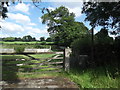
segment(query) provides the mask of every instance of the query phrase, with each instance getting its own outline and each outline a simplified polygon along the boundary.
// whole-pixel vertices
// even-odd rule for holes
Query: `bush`
[[[91,38],[89,37],[82,37],[84,38],[80,38],[76,40],[73,42],[72,41],[71,48],[72,46],[72,51],[76,54],[81,55],[85,55],[85,54],[89,55],[91,52]]]
[[[18,53],[23,53],[25,49],[25,47],[23,46],[18,46],[14,47],[15,52]]]
[[[42,41],[41,44],[42,45],[46,45],[46,41]]]
[[[52,52],[53,51],[63,51],[63,49],[62,49],[57,45],[51,45]]]

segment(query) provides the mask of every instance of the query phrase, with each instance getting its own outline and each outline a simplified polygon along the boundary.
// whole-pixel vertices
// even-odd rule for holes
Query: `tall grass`
[[[77,83],[80,88],[117,88],[119,87],[120,89],[120,86],[117,85],[120,83],[120,77],[118,76],[114,78],[109,75],[103,67],[99,67],[95,68],[91,68],[84,70],[79,70],[73,69],[70,71],[71,72],[65,75],[70,78],[70,79],[76,83]]]

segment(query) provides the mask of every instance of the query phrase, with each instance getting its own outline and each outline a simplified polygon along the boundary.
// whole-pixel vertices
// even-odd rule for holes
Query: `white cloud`
[[[43,30],[38,28],[29,27],[25,27],[26,31],[27,29],[29,33],[40,34],[47,34],[48,33],[46,29]]]
[[[4,22],[0,23],[0,24],[2,28],[1,31],[3,32],[0,33],[0,37],[10,37],[13,36],[11,37],[18,36],[22,33],[24,32],[24,28],[20,25],[10,22]]]
[[[21,34],[21,32],[17,32],[17,34]]]
[[[99,31],[95,29],[94,30],[94,34],[98,33]]]
[[[26,34],[33,36],[35,36],[35,33],[31,32],[29,32]]]
[[[0,34],[1,39],[2,38],[7,37],[11,37],[7,34]]]
[[[42,29],[30,27],[25,27],[26,30],[28,35],[35,36],[38,41],[41,36],[45,36],[45,37],[49,36],[48,31],[47,33],[47,29]]]
[[[80,2],[87,1],[89,0],[43,0],[43,2]]]
[[[20,24],[26,25],[30,25],[35,26],[36,24],[31,22],[31,18],[30,20],[29,16],[18,13],[17,14],[11,13],[6,14],[8,15],[9,19],[14,20],[16,20],[14,21]]]
[[[34,23],[30,23],[27,25],[36,26],[36,24]]]
[[[64,7],[68,8],[69,12],[72,13],[73,12],[74,13],[76,17],[80,17],[81,16],[81,12],[82,10],[81,6],[71,7],[68,6],[68,5]],[[48,7],[48,9],[53,10],[54,10],[56,9],[52,7]]]
[[[39,19],[38,17],[40,24],[42,21],[41,17],[40,16]]]
[[[6,34],[6,36],[14,36],[12,37],[17,36],[17,37],[20,36],[21,37],[26,35],[30,35],[35,37],[39,37],[43,35],[43,36],[47,37],[45,36],[49,36],[47,30],[45,29],[41,29],[37,28],[35,23],[32,23],[30,18],[29,17],[29,16],[18,13],[16,14],[12,13],[8,13],[8,18],[5,20],[10,20],[10,22],[4,20],[0,20],[0,24],[2,27],[2,31],[3,31],[2,35]]]
[[[82,0],[67,0],[61,1],[63,0],[60,0],[53,2],[53,5],[56,7],[64,6],[68,8],[70,12],[71,12],[75,13],[76,17],[80,17],[81,15],[82,8],[83,4]],[[51,8],[55,9],[52,7],[51,7]]]
[[[15,14],[11,13],[9,13],[7,14],[9,18],[16,21],[16,22],[25,24],[30,22],[30,18],[27,16],[19,13]]]
[[[76,17],[80,17],[81,15],[81,11],[83,10],[79,7],[69,8],[68,6],[68,10],[72,13],[73,12],[74,13]]]
[[[14,7],[14,11],[19,11],[23,12],[27,14],[29,14],[29,7],[30,5],[29,4],[19,3]]]
[[[9,22],[2,22],[1,24],[0,22],[2,29],[3,33],[4,31],[8,33],[14,33],[18,31],[24,31],[23,27],[17,24]]]
[[[47,30],[49,28],[46,24],[45,29]]]
[[[4,18],[3,20],[1,16],[0,18],[0,22],[4,22]]]
[[[31,27],[26,27],[27,30],[29,30],[29,32],[36,33],[40,33],[40,29]]]
[[[22,36],[29,35],[33,36],[39,39],[40,36],[46,36],[44,37],[48,36],[49,36],[49,35],[46,28],[44,29],[35,28],[31,26],[27,25],[28,26],[22,26],[15,23],[9,22],[3,21],[5,22],[0,22],[0,24],[2,27],[2,32],[0,33],[0,37],[5,37],[14,36],[12,37],[16,36],[19,37],[17,36]]]
[[[48,9],[53,11],[54,10],[56,9],[52,7],[48,7]]]

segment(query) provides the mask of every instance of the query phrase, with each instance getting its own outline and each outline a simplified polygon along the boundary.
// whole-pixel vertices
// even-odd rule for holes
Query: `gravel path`
[[[2,88],[68,88],[77,89],[78,90],[78,89],[77,85],[73,82],[66,78],[60,77],[56,76],[58,77],[47,77],[32,79],[25,79],[18,82],[8,82],[10,83],[4,82],[0,82],[0,86],[2,86]]]

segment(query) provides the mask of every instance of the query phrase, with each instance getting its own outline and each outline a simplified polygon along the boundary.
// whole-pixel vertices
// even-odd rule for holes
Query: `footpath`
[[[68,79],[67,78],[59,77],[61,76],[53,77],[55,76],[51,77],[44,77],[33,79],[26,79],[22,80],[19,82],[11,82],[7,83],[5,82],[1,82],[0,84],[4,84],[2,86],[2,90],[6,90],[5,89],[7,90],[7,88],[19,88],[17,89],[22,88],[20,89],[25,88],[37,88],[52,89],[50,88],[55,89],[61,89],[62,90],[63,87],[63,89],[67,88],[65,89],[79,90],[76,84]]]

